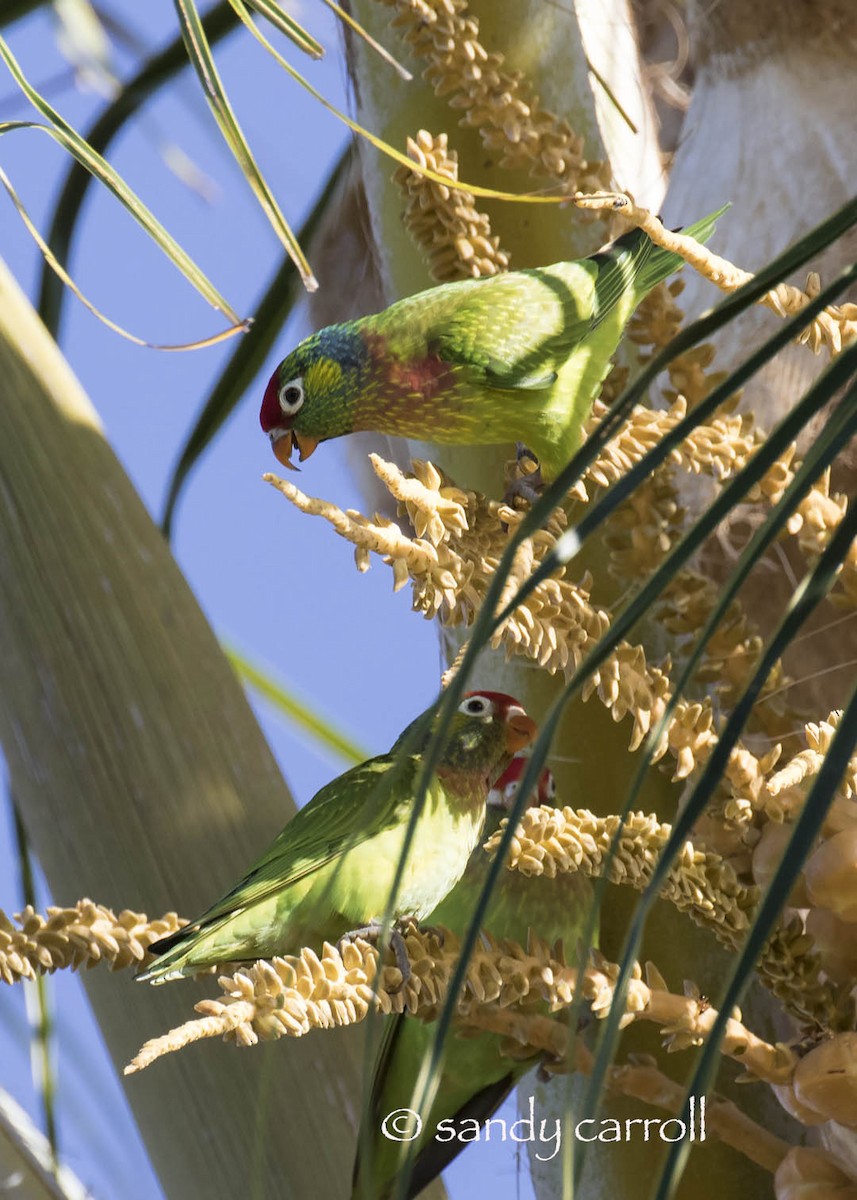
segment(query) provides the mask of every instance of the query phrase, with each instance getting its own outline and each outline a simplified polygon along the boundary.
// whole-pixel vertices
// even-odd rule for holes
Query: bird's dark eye
[[[296,378],[282,385],[278,392],[279,403],[282,410],[286,415],[291,415],[297,412],[304,402],[304,393],[303,382],[301,378]]]
[[[459,711],[468,715],[475,716],[481,716],[488,712],[490,707],[490,701],[483,697],[473,696],[465,699],[460,706]]]
[[[548,778],[546,784],[546,793],[548,798],[552,800],[556,798],[557,792],[557,788],[556,781],[552,773]]]
[[[520,784],[520,780],[515,780],[506,785],[505,792],[505,799],[510,802],[514,800],[518,792]]]

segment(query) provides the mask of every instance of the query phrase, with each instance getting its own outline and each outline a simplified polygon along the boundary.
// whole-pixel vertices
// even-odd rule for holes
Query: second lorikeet
[[[552,481],[580,445],[584,426],[628,319],[649,290],[682,265],[681,257],[655,245],[643,231],[636,228],[590,258],[440,285],[396,302],[381,313],[325,328],[302,341],[276,368],[265,391],[259,419],[281,464],[290,468],[293,447],[305,461],[321,441],[362,430],[443,443],[482,445],[521,442],[538,456],[543,480]],[[705,243],[721,210],[682,231]]]
[[[297,813],[253,867],[223,898],[185,928],[154,943],[150,950],[159,957],[138,979],[161,984],[221,962],[245,961],[297,952],[306,945],[320,951],[323,941],[334,941],[381,921],[387,909],[421,770],[434,723],[430,709],[405,729],[388,753],[356,766],[326,785]],[[459,879],[482,832],[488,790],[514,754],[531,743],[537,728],[519,704],[508,695],[491,691],[469,692],[458,706],[417,823],[392,915],[424,919]]]
[[[456,1157],[466,1144],[453,1135],[468,1120],[470,1131],[493,1114],[519,1079],[536,1063],[532,1055],[516,1060],[500,1053],[502,1039],[493,1033],[451,1038],[446,1045],[439,1087],[428,1112],[422,1112],[420,1130],[406,1128],[415,1101],[414,1090],[423,1062],[431,1052],[435,1027],[404,1015],[387,1019],[375,1064],[369,1108],[360,1137],[354,1173],[353,1200],[389,1200],[408,1151],[414,1150],[413,1171],[404,1194],[412,1200]],[[497,882],[483,925],[492,935],[526,944],[529,929],[552,942],[563,937],[567,951],[572,951],[592,898],[589,880],[577,874],[528,878],[517,871],[504,870]],[[460,936],[464,934],[486,879],[490,861],[479,844],[472,854],[464,875],[428,918],[429,924],[447,927]],[[483,840],[494,833],[512,805],[527,760],[519,754],[491,790]],[[555,787],[551,770],[544,768],[531,804],[555,804]]]

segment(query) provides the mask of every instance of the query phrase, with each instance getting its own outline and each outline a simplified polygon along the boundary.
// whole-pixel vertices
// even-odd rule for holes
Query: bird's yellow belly
[[[395,915],[412,915],[420,919],[428,915],[461,877],[484,824],[484,806],[477,817],[462,813],[439,820],[437,811],[421,817],[411,844],[393,910]],[[353,911],[352,904],[359,908],[361,899],[365,905],[367,879],[372,881],[372,891],[386,905],[392,888],[404,841],[404,829],[396,828],[379,835],[348,853],[339,867],[336,889],[344,911]],[[374,917],[379,919],[384,916],[383,908]],[[430,823],[430,830],[425,827],[426,820]]]

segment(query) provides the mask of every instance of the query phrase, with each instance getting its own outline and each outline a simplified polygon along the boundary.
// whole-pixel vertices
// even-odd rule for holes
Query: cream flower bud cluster
[[[508,269],[509,257],[500,247],[499,238],[492,234],[488,217],[477,209],[473,193],[447,187],[417,171],[400,166],[392,177],[405,196],[404,223],[413,239],[427,258],[432,278],[439,282],[494,275]],[[421,129],[415,139],[408,138],[407,154],[421,167],[454,181],[458,179],[458,155],[448,149],[447,134],[433,135]]]
[[[115,970],[142,963],[151,943],[181,928],[186,922],[173,913],[151,922],[142,914],[125,909],[117,915],[111,910],[84,898],[71,908],[49,907],[44,917],[28,906],[11,920],[0,911],[0,979],[8,983],[64,968],[90,967],[105,961]]]

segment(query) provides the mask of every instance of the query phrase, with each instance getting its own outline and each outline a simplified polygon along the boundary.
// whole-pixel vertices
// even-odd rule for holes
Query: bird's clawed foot
[[[397,926],[403,934],[413,931],[417,931],[425,938],[433,937],[437,942],[439,947],[442,949],[445,943],[446,931],[442,926],[431,926],[420,924],[415,917],[404,917],[397,922]]]
[[[539,498],[544,486],[538,459],[523,443],[519,442],[516,445],[516,460],[512,466],[503,500],[509,507],[520,508],[523,501],[529,507]]]
[[[393,952],[397,966],[402,977],[400,983],[389,991],[394,994],[401,990],[410,979],[412,973],[406,945],[403,934],[418,924],[414,918],[406,917],[397,921],[392,929],[386,927],[379,921],[372,921],[367,925],[348,932],[339,939],[336,947],[341,951],[344,943],[361,938],[380,948],[387,939]]]
[[[538,1064],[536,1071],[536,1077],[539,1083],[548,1083],[558,1073],[562,1073],[556,1069],[562,1065],[561,1060],[549,1052],[545,1051],[542,1056]]]

